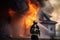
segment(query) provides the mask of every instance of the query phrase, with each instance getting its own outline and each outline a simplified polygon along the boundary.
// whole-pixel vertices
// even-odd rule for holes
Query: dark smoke
[[[0,0],[0,38],[1,40],[5,39],[3,40],[8,40],[9,36],[8,32],[9,26],[7,25],[11,23],[11,17],[8,13],[8,9],[11,8],[8,4],[10,1],[8,0]]]
[[[28,10],[28,7],[27,0],[16,0],[16,8],[14,8],[16,12],[22,14]]]
[[[40,7],[44,7],[46,5],[44,4],[44,0],[31,0],[31,3],[35,4],[37,7],[39,5]],[[39,2],[37,3],[37,2]],[[38,3],[39,3],[39,4]]]
[[[45,0],[36,0],[40,3],[40,7],[44,7],[45,6],[44,1]]]

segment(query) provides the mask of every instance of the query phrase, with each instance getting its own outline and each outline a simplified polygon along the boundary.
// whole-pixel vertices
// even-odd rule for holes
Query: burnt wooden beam
[[[47,15],[49,14],[47,14],[42,11],[41,14],[44,15],[42,16],[46,18],[46,20],[50,21],[50,17]]]

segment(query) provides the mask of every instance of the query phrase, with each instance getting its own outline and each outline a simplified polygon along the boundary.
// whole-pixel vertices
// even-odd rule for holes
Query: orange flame
[[[30,2],[30,0],[29,0],[28,5],[29,5],[29,9],[26,15],[27,15],[26,20],[26,26],[27,24],[26,28],[29,28],[32,24],[33,26],[33,21],[36,21],[37,19],[37,15],[36,17],[37,13],[37,12],[39,8],[35,5]]]
[[[33,21],[36,20],[37,20],[37,15],[36,17],[37,13],[37,12],[39,8],[34,4],[30,2],[32,1],[28,0],[27,0],[28,2],[29,9],[26,13],[26,16],[28,16],[23,18],[26,19],[25,22],[26,28],[29,28],[32,24],[33,26]],[[9,9],[9,13],[12,18],[16,12],[11,9]]]
[[[28,29],[26,31],[28,30],[28,35],[30,31],[29,30],[30,27],[31,27],[31,25],[33,25],[33,21],[36,21],[37,20],[37,13],[39,9],[39,7],[36,6],[36,5],[31,3],[31,1],[30,0],[27,0],[28,1],[29,10],[26,12],[26,15],[22,15],[22,17],[20,17],[20,19],[17,19],[15,20],[14,18],[16,18],[14,16],[16,12],[14,10],[11,9],[9,9],[9,13],[11,17],[13,17],[13,19],[12,19],[12,27],[14,28],[12,30],[15,30],[15,28],[17,29],[19,29],[19,31],[17,35],[24,36],[24,34],[27,35],[24,32],[25,29]],[[15,34],[17,34],[14,31],[12,31],[11,35],[15,37],[16,35]],[[19,27],[17,27],[17,28],[15,27],[17,25],[17,26],[19,26]],[[20,30],[19,28],[21,28]],[[13,22],[13,21],[15,21]],[[25,28],[25,27],[27,27]],[[14,33],[12,34],[12,33]],[[17,21],[16,21],[17,20]],[[19,24],[18,24],[19,23]],[[16,25],[15,25],[16,24]],[[17,24],[18,24],[18,25]],[[22,31],[21,31],[22,30]],[[15,36],[14,36],[15,35]]]

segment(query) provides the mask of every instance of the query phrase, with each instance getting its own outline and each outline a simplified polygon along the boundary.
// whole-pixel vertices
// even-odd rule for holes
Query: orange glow
[[[16,12],[14,10],[10,9],[9,10],[8,12],[11,17],[13,17]]]
[[[31,24],[32,26],[33,24],[34,19],[36,22],[37,18],[37,15],[36,17],[37,13],[37,12],[39,8],[35,5],[33,4],[29,1],[28,3],[29,7],[29,9],[27,13],[25,14],[27,15],[26,20],[26,26],[27,24],[26,28],[30,28]]]
[[[27,0],[28,2],[28,4],[29,8],[27,12],[23,12],[26,14],[24,15],[25,14],[21,15],[20,14],[20,19],[18,15],[18,19],[17,16],[15,18],[16,13],[19,14],[17,12],[11,9],[9,9],[9,13],[12,18],[11,26],[13,27],[11,27],[12,29],[10,37],[12,34],[12,37],[19,36],[24,37],[26,35],[30,35],[30,30],[29,30],[31,26],[32,24],[33,26],[33,22],[34,20],[37,21],[37,13],[39,9],[39,7],[38,7],[34,4],[29,1],[31,0]]]
[[[37,15],[36,17],[37,13],[37,12],[39,8],[34,4],[30,2],[32,1],[28,0],[27,0],[28,2],[29,9],[26,13],[25,17],[22,19],[26,20],[24,21],[25,22],[21,21],[21,25],[23,23],[25,23],[26,27],[27,28],[28,28],[32,25],[34,20],[37,20]],[[9,13],[12,18],[16,12],[11,9],[9,9]]]

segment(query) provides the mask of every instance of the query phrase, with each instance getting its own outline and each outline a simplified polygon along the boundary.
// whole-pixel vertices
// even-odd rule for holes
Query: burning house
[[[41,26],[40,30],[41,29],[41,32],[44,32],[45,33],[50,31],[50,28],[45,28],[49,26],[50,27],[50,24],[51,24],[50,22],[52,21],[50,19],[49,17],[50,17],[49,13],[51,13],[53,9],[53,7],[51,6],[47,0],[46,1],[45,0],[35,0],[33,1],[33,0],[14,0],[14,3],[11,6],[10,3],[9,4],[10,5],[8,9],[8,13],[10,16],[11,18],[10,26],[9,26],[9,33],[8,33],[10,37],[12,37],[12,38],[19,38],[19,37],[23,37],[23,38],[26,37],[27,38],[27,37],[30,37],[32,35],[30,34],[30,27],[31,27],[31,25],[33,25],[33,22],[35,19],[38,22],[39,28]],[[45,24],[44,20],[47,20]],[[41,37],[42,35],[46,35],[41,33]],[[55,29],[53,29],[54,27],[51,28],[55,31]],[[51,23],[55,25],[55,22],[53,23]],[[41,22],[43,26],[41,26]],[[46,5],[48,3],[48,5]],[[49,21],[48,23],[47,21]],[[44,30],[42,30],[43,28]],[[49,37],[49,35],[47,37]],[[45,26],[47,26],[45,27]],[[45,31],[45,30],[47,30]],[[11,0],[12,1],[12,0]],[[44,26],[44,27],[43,26]],[[49,34],[49,33],[48,33]]]

